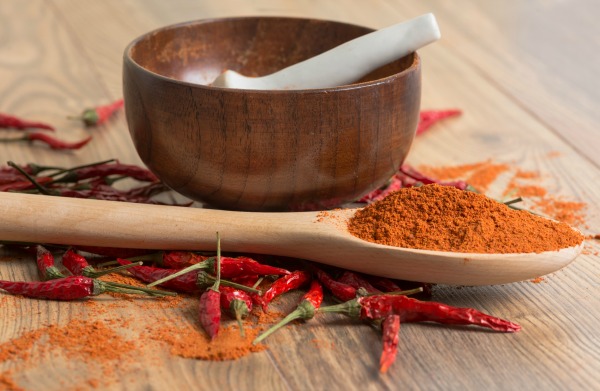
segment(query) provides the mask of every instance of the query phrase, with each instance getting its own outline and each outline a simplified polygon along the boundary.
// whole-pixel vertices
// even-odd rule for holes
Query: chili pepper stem
[[[46,279],[49,280],[55,279],[64,278],[65,276],[57,267],[53,266],[46,268]]]
[[[140,261],[140,262],[133,263],[125,265],[122,265],[103,270],[95,270],[92,266],[88,269],[84,269],[84,275],[91,278],[97,278],[109,274],[117,272],[128,269],[135,266],[140,266],[144,263]]]
[[[114,159],[110,159],[102,161],[76,166],[68,168],[64,168],[45,166],[39,166],[45,170],[50,169],[54,169],[58,170],[58,171],[48,176],[55,177],[67,173],[81,169],[109,163],[116,161],[116,159],[112,158]],[[61,180],[55,180],[53,183]]]
[[[4,143],[17,142],[29,141],[28,137],[25,135],[26,136],[15,138],[0,138],[0,142]]]
[[[279,322],[263,333],[256,338],[253,342],[254,346],[259,343],[266,338],[284,326],[297,319],[308,319],[313,318],[317,311],[313,305],[307,300],[303,300],[298,306],[295,310],[290,313]]]
[[[115,260],[116,261],[109,261],[97,264],[97,267],[100,268],[101,268],[114,265],[118,265],[119,263],[119,262]],[[129,260],[128,258],[127,260]]]
[[[210,258],[203,261],[180,270],[179,271],[161,279],[155,281],[147,285],[147,287],[151,287],[159,285],[165,282],[185,274],[196,270],[205,269],[209,268],[211,263],[214,258]],[[220,267],[218,270],[220,271]]]
[[[240,330],[240,335],[245,338],[245,331],[243,325],[243,321],[242,317],[245,315],[248,315],[248,308],[246,304],[243,300],[233,300],[231,304],[231,310],[234,314]]]
[[[513,204],[518,203],[523,201],[522,197],[518,197],[514,199],[513,199],[503,202],[505,205],[510,206]]]
[[[177,293],[173,292],[153,289],[148,289],[144,287],[132,286],[127,285],[114,282],[100,282],[106,286],[108,291],[113,288],[118,289],[118,288],[125,289],[132,291],[139,294],[144,293],[155,296],[177,296]],[[117,290],[111,290],[114,292],[120,292]]]
[[[422,287],[418,287],[409,290],[395,291],[389,292],[385,292],[385,295],[402,295],[407,296],[417,294],[423,292],[423,288]],[[381,295],[381,293],[371,293],[373,294],[368,294],[362,296],[368,296]]]
[[[220,237],[220,233],[218,232],[216,233],[217,239],[217,246],[216,267],[216,280],[212,288],[210,288],[219,293],[219,287],[221,280],[221,256]]]
[[[319,308],[318,312],[331,313],[343,313],[353,318],[358,318],[360,315],[361,306],[357,299],[353,299],[342,303],[323,307]]]
[[[254,288],[241,284],[236,283],[232,281],[220,279],[220,285],[228,286],[252,293],[261,294],[261,290]],[[199,285],[204,285],[204,286],[212,284],[216,281],[216,278],[201,270],[198,274],[198,281]],[[148,284],[147,287],[151,287]]]
[[[38,191],[42,194],[47,195],[51,195],[51,192],[46,188],[39,183],[38,184],[37,180],[24,170],[18,165],[12,161],[9,161],[6,163],[10,166],[14,168],[27,178]]]

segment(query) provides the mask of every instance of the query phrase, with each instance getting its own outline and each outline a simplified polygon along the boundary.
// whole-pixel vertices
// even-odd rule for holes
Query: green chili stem
[[[139,262],[122,265],[114,267],[104,270],[98,270],[94,269],[94,270],[88,273],[88,277],[95,278],[103,276],[109,274],[117,272],[128,269],[135,266],[140,266],[144,263],[140,261]]]
[[[383,293],[384,294],[387,295],[404,295],[406,296],[416,294],[423,292],[423,288],[421,287],[420,287],[408,290],[397,291],[387,292]],[[365,296],[370,296],[383,295],[380,293],[374,293],[370,294],[366,294]]]
[[[216,233],[217,239],[217,249],[216,270],[216,280],[212,288],[214,290],[219,293],[219,288],[221,277],[221,256],[220,237],[220,233],[218,232]]]
[[[180,270],[179,271],[161,279],[155,281],[147,285],[147,287],[153,287],[180,276],[187,273],[191,272],[195,270],[204,269],[208,268],[211,264],[208,262],[212,262],[213,258],[208,258],[208,259]]]
[[[38,184],[37,180],[19,166],[12,161],[8,161],[7,164],[12,167],[14,168],[27,178],[36,188],[39,192],[45,195],[53,195],[50,191],[39,183]]]
[[[522,197],[518,197],[514,199],[513,199],[503,202],[505,205],[510,206],[513,204],[518,203],[523,201]]]
[[[144,288],[146,287],[131,286],[114,282],[103,282],[108,286],[112,286],[137,291],[137,293],[143,292],[151,295],[164,296],[178,296],[175,292],[166,291]]]
[[[307,320],[313,317],[317,311],[313,305],[308,300],[303,300],[298,306],[295,310],[290,313],[278,323],[263,333],[254,340],[252,344],[257,344],[284,326],[297,319],[302,319]]]
[[[47,176],[54,177],[69,172],[75,171],[76,170],[90,167],[109,163],[116,161],[116,159],[112,158],[114,159],[110,159],[98,162],[91,163],[72,167],[70,168],[57,168],[59,171]],[[59,179],[58,179],[51,183],[53,183],[61,180]],[[50,167],[47,169],[51,169]]]
[[[220,283],[221,285],[228,286],[242,290],[252,293],[261,294],[261,291],[257,289],[241,284],[232,281],[221,279]],[[216,283],[216,278],[204,271],[200,271],[198,274],[198,285],[205,286]]]

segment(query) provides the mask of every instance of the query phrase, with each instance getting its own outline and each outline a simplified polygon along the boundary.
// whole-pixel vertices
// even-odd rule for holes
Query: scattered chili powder
[[[433,250],[475,253],[525,253],[551,251],[580,244],[585,237],[565,224],[551,221],[524,211],[514,210],[483,195],[445,186],[427,185],[422,187],[401,189],[382,200],[374,203],[357,212],[349,222],[348,229],[354,235],[367,241],[400,247]]]
[[[105,375],[111,372],[111,363],[118,363],[121,367],[126,362],[133,362],[135,352],[137,348],[136,344],[132,341],[127,340],[122,337],[114,330],[115,322],[103,322],[98,320],[92,321],[73,319],[67,324],[61,327],[54,325],[50,325],[44,330],[48,337],[48,343],[54,347],[60,347],[69,358],[78,360],[94,366],[101,365]],[[120,326],[127,326],[120,323]]]
[[[541,186],[533,185],[518,185],[515,181],[511,181],[507,187],[503,194],[506,196],[511,195],[525,197],[543,197],[547,195],[547,190]]]
[[[534,207],[543,213],[557,220],[568,224],[580,226],[585,225],[584,211],[586,204],[582,202],[567,201],[558,197],[554,197],[552,198],[545,198],[541,199],[535,203]]]
[[[535,283],[540,283],[545,281],[544,278],[540,276],[541,277],[537,277],[531,280],[530,281],[530,282]]]
[[[494,163],[490,160],[485,161],[455,166],[440,167],[422,166],[418,168],[426,174],[443,180],[458,179],[464,179],[470,185],[479,191],[483,192],[487,190],[492,183],[502,174],[510,169],[509,165],[504,163]]]
[[[12,377],[12,372],[10,371],[6,371],[1,373],[0,374],[0,390],[13,391],[25,391],[22,387],[18,386],[14,381]]]
[[[217,361],[234,360],[254,352],[258,352],[266,349],[265,345],[253,345],[252,341],[258,335],[259,329],[245,326],[245,337],[241,336],[238,328],[234,326],[222,327],[218,335],[211,341],[207,334],[198,327],[191,325],[182,326],[168,325],[163,327],[151,328],[148,329],[148,337],[160,341],[169,345],[171,354],[182,357]]]
[[[328,349],[332,350],[336,347],[335,346],[334,342],[323,340],[317,339],[313,339],[310,341],[316,349]]]
[[[521,196],[527,199],[532,199],[530,204],[533,211],[538,211],[551,218],[573,226],[585,227],[585,203],[568,201],[562,197],[549,195],[546,189],[538,183],[542,178],[542,174],[536,171],[524,170],[505,163],[494,163],[490,160],[486,161],[455,166],[439,167],[422,166],[418,168],[425,173],[441,180],[450,180],[463,179],[479,191],[486,191],[497,178],[501,174],[507,171],[511,172],[512,176],[502,193],[505,196]]]
[[[529,171],[518,169],[514,175],[515,178],[530,179],[536,179],[540,177],[540,173],[536,171]]]
[[[28,361],[31,356],[31,352],[33,347],[44,334],[43,330],[39,329],[32,331],[26,332],[19,336],[1,344],[0,345],[0,362],[17,360]]]

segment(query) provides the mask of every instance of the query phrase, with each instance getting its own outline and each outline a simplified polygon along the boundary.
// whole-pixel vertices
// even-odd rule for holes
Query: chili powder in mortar
[[[522,210],[514,210],[499,202],[477,193],[434,184],[425,186],[400,189],[385,198],[357,211],[348,224],[349,232],[360,239],[381,244],[407,248],[470,253],[535,253],[557,250],[578,245],[584,240],[584,236],[566,224],[549,220]]]

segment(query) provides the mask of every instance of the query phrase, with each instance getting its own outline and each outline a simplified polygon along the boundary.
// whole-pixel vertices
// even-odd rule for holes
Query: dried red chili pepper
[[[216,277],[204,271],[199,271],[196,277],[196,284],[201,288],[207,288],[215,283]],[[221,278],[220,285],[224,286],[228,286],[240,289],[253,294],[260,294],[261,292],[260,290],[228,280]]]
[[[329,289],[333,296],[339,299],[339,300],[346,301],[354,299],[356,296],[356,288],[353,287],[335,280],[328,274],[324,271],[317,267],[311,264],[311,269],[316,276],[323,285],[328,289]]]
[[[444,119],[460,115],[462,114],[462,111],[457,109],[449,109],[445,110],[425,110],[420,112],[420,116],[418,126],[416,131],[416,135],[420,135],[426,131],[435,124],[440,121]]]
[[[464,181],[441,181],[437,179],[426,176],[407,164],[401,166],[397,172],[383,188],[376,189],[362,197],[357,201],[364,203],[371,203],[382,199],[391,193],[402,188],[434,183],[445,186],[451,186],[462,190],[477,191],[474,188]]]
[[[117,248],[111,247],[104,247],[81,245],[77,245],[77,250],[106,257],[117,258],[131,258],[141,256],[143,256],[152,252],[151,250],[139,249]]]
[[[0,288],[12,294],[35,298],[70,301],[97,295],[107,292],[111,292],[133,294],[149,294],[153,296],[160,296],[171,295],[171,292],[166,292],[141,288],[106,282],[83,276],[70,276],[62,278],[39,282],[17,282],[0,280]]]
[[[311,285],[307,293],[302,298],[297,308],[276,324],[256,338],[252,344],[256,344],[260,342],[282,327],[297,319],[308,320],[314,317],[323,300],[323,292],[321,284],[318,280],[312,280]]]
[[[62,261],[63,265],[74,275],[81,275],[92,278],[97,278],[101,276],[131,268],[142,264],[142,262],[134,263],[127,265],[123,265],[103,270],[97,270],[89,264],[85,257],[76,253],[73,249],[69,249],[63,254]]]
[[[311,276],[307,271],[301,270],[297,270],[278,279],[274,282],[271,285],[264,293],[261,297],[261,304],[263,311],[267,312],[267,307],[274,298],[287,292],[298,288],[307,283],[311,280]]]
[[[26,133],[23,137],[17,138],[8,138],[0,139],[0,142],[30,142],[39,141],[47,145],[52,149],[59,150],[72,150],[79,149],[86,145],[93,137],[90,136],[78,142],[68,142],[60,140],[56,138],[43,133],[38,132]]]
[[[220,304],[221,292],[218,290],[221,282],[221,259],[220,236],[218,231],[217,233],[217,244],[216,267],[216,278],[214,284],[201,295],[199,303],[199,322],[212,340],[218,335],[221,317]]]
[[[192,265],[197,264],[210,258],[193,252],[183,251],[167,251],[162,254],[161,261],[161,266],[168,268],[175,269],[183,269]]]
[[[21,191],[33,189],[35,186],[31,181],[27,180],[25,181],[21,181],[4,184],[0,186],[0,191],[4,192],[11,191]],[[38,184],[43,184],[51,182],[52,178],[48,177],[38,177],[36,179]]]
[[[11,184],[9,183],[19,182],[23,180],[23,175],[17,172],[17,173],[2,172],[1,174],[0,172],[0,185]]]
[[[344,284],[351,286],[357,290],[361,288],[365,290],[369,294],[377,294],[382,292],[373,286],[363,277],[357,273],[350,271],[344,271],[344,273],[339,277],[337,281]]]
[[[256,288],[260,285],[263,280],[263,277],[256,275],[246,275],[242,276],[236,277],[231,278],[231,281],[249,287]],[[247,292],[251,300],[254,305],[261,305],[262,301],[261,297],[259,293]]]
[[[152,283],[156,281],[172,275],[179,270],[177,269],[169,269],[147,266],[134,266],[127,271],[140,280],[147,283]],[[192,273],[188,273],[173,279],[167,280],[159,284],[160,286],[174,291],[192,293],[197,292],[201,289],[197,284],[197,276]],[[122,265],[128,265],[132,263],[128,260],[122,259],[116,259]]]
[[[221,267],[219,271],[223,277],[228,279],[245,275],[250,275],[254,274],[263,275],[282,275],[291,274],[288,270],[259,263],[251,258],[245,257],[232,258],[228,257],[221,257]],[[175,278],[182,275],[198,270],[207,269],[216,272],[216,261],[215,257],[211,257],[203,261],[192,265],[184,269],[178,271],[170,276],[152,283],[148,285],[149,287],[161,284],[169,279]]]
[[[93,108],[89,108],[84,110],[80,117],[70,117],[73,119],[79,119],[83,121],[86,126],[91,127],[100,125],[104,123],[120,109],[123,107],[124,103],[123,99],[119,99],[107,105],[103,105]]]
[[[10,128],[19,130],[30,129],[40,129],[54,131],[54,127],[48,124],[41,122],[28,120],[11,115],[0,113],[0,128]]]
[[[134,188],[127,190],[125,193],[127,197],[134,198],[138,197],[143,198],[149,198],[154,196],[165,192],[170,190],[170,188],[161,182],[155,182],[147,185]]]
[[[193,293],[206,288],[215,282],[215,278],[211,276],[207,273],[202,271],[195,273],[186,273],[170,278],[181,270],[177,269],[169,269],[146,266],[135,266],[128,270],[133,276],[145,282],[151,283],[147,287],[158,286],[176,291]],[[253,293],[260,293],[259,290],[231,281],[221,279],[221,285],[226,286],[230,286]],[[124,259],[117,259],[117,262],[124,266],[132,263]],[[160,279],[161,282],[157,284]]]
[[[112,175],[117,175],[132,178],[144,182],[158,182],[159,180],[153,173],[144,167],[116,162],[111,162],[104,164],[98,164],[65,171],[59,178],[55,179],[55,183],[76,182],[87,179],[94,178],[105,178]]]
[[[47,145],[52,149],[57,150],[76,150],[81,148],[90,142],[93,136],[90,136],[82,140],[75,142],[70,142],[64,141],[42,133],[28,133],[26,136],[26,140],[31,142],[35,141],[39,141]]]
[[[220,301],[221,308],[229,312],[236,320],[239,326],[241,335],[244,336],[243,319],[249,315],[253,307],[253,302],[249,294],[247,292],[231,287],[223,286],[219,288],[221,292]]]
[[[430,321],[445,324],[470,325],[476,325],[503,332],[514,332],[519,331],[521,327],[514,323],[488,315],[471,308],[463,308],[450,306],[442,303],[422,301],[402,295],[372,295],[362,297],[340,304],[320,308],[321,312],[336,312],[345,313],[351,317],[369,320],[379,320],[391,315],[399,315],[401,322],[421,322]]]
[[[40,277],[43,281],[61,278],[66,276],[56,267],[53,254],[49,252],[46,248],[40,245],[36,245],[36,250],[37,254],[36,259],[37,266]]]
[[[401,177],[404,182],[404,187],[408,187],[413,186],[416,182],[424,185],[429,184],[437,184],[445,186],[450,186],[455,187],[461,190],[467,190],[474,191],[476,190],[464,181],[441,181],[437,179],[429,177],[416,170],[416,169],[406,164],[401,166],[397,175]],[[412,181],[414,183],[408,183]]]
[[[384,374],[396,359],[399,340],[400,322],[401,317],[398,315],[390,315],[385,317],[381,325],[382,331],[382,353],[380,359],[380,372]]]
[[[383,292],[397,292],[404,290],[400,286],[390,279],[383,277],[369,275],[365,275],[364,278],[374,287],[378,289]]]

